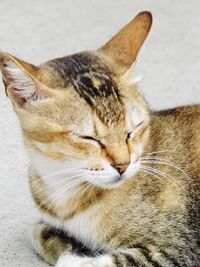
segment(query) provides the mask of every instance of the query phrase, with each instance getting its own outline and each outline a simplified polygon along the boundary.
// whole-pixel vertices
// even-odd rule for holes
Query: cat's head
[[[139,161],[148,138],[149,124],[148,106],[134,84],[127,79],[127,74],[135,61],[139,50],[149,32],[152,22],[152,18],[150,12],[142,12],[106,44],[96,52],[84,52],[49,61],[37,67],[16,58],[6,53],[0,53],[0,65],[7,94],[10,98],[21,123],[26,145],[32,158],[32,163],[41,176],[48,173],[48,166],[44,166],[49,163],[49,173],[55,164],[55,171],[64,171],[68,174],[74,170],[80,174],[83,180],[103,188],[110,188],[118,186],[126,179],[134,176],[139,168]]]

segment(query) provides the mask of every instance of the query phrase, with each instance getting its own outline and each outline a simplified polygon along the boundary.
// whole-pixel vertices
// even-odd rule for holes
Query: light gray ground
[[[101,45],[140,11],[145,10],[151,10],[154,17],[154,24],[150,35],[143,50],[141,51],[135,71],[135,75],[144,75],[140,86],[151,106],[155,108],[164,108],[182,104],[186,104],[200,102],[200,15],[200,0],[167,0],[163,1],[157,0],[71,0],[64,1],[42,0],[25,0],[0,0],[0,48],[25,60],[37,64],[46,60],[82,50],[97,48]],[[0,83],[0,187],[0,266],[11,267],[21,266],[26,267],[39,266],[48,266],[34,254],[30,239],[32,224],[36,217],[36,213],[30,195],[28,187],[27,172],[28,161],[24,150],[18,122],[10,103],[4,93],[3,83]]]

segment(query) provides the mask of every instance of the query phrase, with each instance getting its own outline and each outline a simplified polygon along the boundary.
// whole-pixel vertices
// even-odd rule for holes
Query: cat
[[[0,52],[0,66],[6,92],[20,121],[25,144],[31,161],[29,173],[32,196],[41,214],[41,221],[36,224],[33,233],[34,245],[39,255],[48,263],[57,267],[141,267],[200,266],[200,105],[185,106],[161,111],[152,111],[138,89],[136,83],[129,80],[129,72],[151,28],[152,16],[150,12],[144,11],[139,14],[107,43],[96,51],[87,51],[51,60],[38,66],[32,65],[4,52]]]

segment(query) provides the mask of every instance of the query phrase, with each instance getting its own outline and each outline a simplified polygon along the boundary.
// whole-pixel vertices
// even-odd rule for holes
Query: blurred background
[[[143,75],[140,87],[150,105],[154,109],[166,108],[185,104],[200,103],[200,15],[200,0],[167,0],[163,1],[155,0],[63,0],[56,1],[50,0],[22,0],[18,1],[12,0],[0,0],[0,49],[31,63],[38,64],[47,60],[83,50],[93,50],[100,47],[104,43],[139,12],[143,10],[148,10],[152,12],[154,19],[152,30],[140,54],[132,77]],[[38,218],[29,192],[27,174],[28,159],[24,150],[19,124],[9,101],[5,96],[3,84],[0,83],[0,194],[0,266],[11,267],[40,267],[47,266],[34,252],[31,242],[32,223]]]

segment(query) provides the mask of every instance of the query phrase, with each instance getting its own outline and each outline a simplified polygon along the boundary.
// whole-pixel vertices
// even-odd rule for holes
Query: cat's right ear
[[[102,47],[98,51],[110,60],[116,67],[118,74],[123,74],[129,70],[132,65],[136,60],[138,53],[144,42],[151,28],[152,22],[152,17],[151,12],[145,11],[140,13],[128,24],[120,31],[109,41]]]
[[[25,108],[27,106],[42,100],[53,96],[54,94],[53,90],[48,88],[40,82],[40,79],[42,74],[40,68],[28,63],[21,60],[9,54],[0,51],[0,68],[2,75],[3,82],[5,87],[6,93],[13,103],[13,104],[17,104],[20,108]]]

